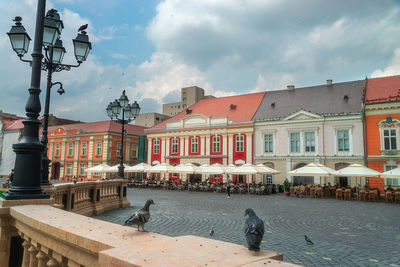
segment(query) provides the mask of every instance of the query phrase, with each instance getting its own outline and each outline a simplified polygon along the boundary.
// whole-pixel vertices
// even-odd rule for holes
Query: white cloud
[[[394,52],[394,54],[391,63],[386,67],[382,70],[380,69],[376,69],[376,70],[372,72],[371,77],[380,77],[396,75],[400,75],[400,48],[397,48]]]
[[[130,100],[137,100],[145,102],[143,112],[160,111],[163,98],[168,99],[179,94],[182,87],[196,85],[205,89],[207,94],[223,96],[268,90],[284,89],[289,84],[294,84],[298,87],[324,83],[326,79],[340,80],[363,79],[366,72],[376,76],[400,74],[400,49],[398,45],[398,34],[400,30],[399,7],[395,2],[387,1],[385,5],[378,1],[352,0],[323,1],[317,0],[297,1],[249,0],[231,1],[209,0],[200,1],[178,0],[164,0],[157,6],[156,15],[149,25],[111,25],[105,28],[95,27],[90,19],[69,9],[59,10],[65,23],[62,35],[67,52],[64,63],[74,63],[72,41],[81,25],[89,23],[88,32],[94,47],[101,46],[103,42],[127,37],[122,34],[127,30],[144,31],[157,50],[145,62],[123,66],[117,62],[129,62],[134,56],[111,51],[105,52],[115,60],[116,64],[103,64],[101,55],[93,52],[81,66],[68,72],[55,73],[53,81],[62,81],[67,94],[62,96],[52,93],[51,112],[58,116],[86,121],[107,119],[104,109],[110,101],[120,96],[121,92],[125,89]],[[0,65],[0,86],[3,90],[0,105],[4,110],[22,115],[27,98],[30,76],[30,67],[20,62],[12,51],[6,35],[0,35],[0,54],[5,64]],[[23,15],[23,23],[33,38],[36,1],[26,0],[24,5],[10,0],[0,2],[0,32],[8,32],[12,23],[10,14]],[[48,9],[53,7],[54,0],[47,3]],[[45,73],[42,74],[42,89],[45,84]]]

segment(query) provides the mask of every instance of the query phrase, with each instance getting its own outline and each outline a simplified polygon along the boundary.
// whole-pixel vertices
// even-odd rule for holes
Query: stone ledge
[[[275,252],[269,251],[251,252],[246,247],[239,245],[221,241],[194,236],[182,236],[160,240],[153,240],[149,242],[136,242],[129,245],[103,251],[99,255],[99,266],[105,267],[108,266],[124,266],[128,267],[139,266],[245,266],[248,264],[252,264],[251,266],[264,266],[268,263],[271,267],[273,262],[277,266],[296,266],[294,265],[288,265],[278,260],[283,260],[283,255]]]
[[[0,207],[9,207],[27,205],[47,205],[51,206],[54,205],[54,200],[53,198],[47,199],[31,199],[11,200],[6,200],[2,198],[0,198]]]
[[[267,264],[271,266],[296,266],[281,262],[283,258],[282,254],[270,251],[251,252],[244,246],[221,241],[194,236],[171,237],[154,233],[144,232],[139,232],[134,228],[102,221],[62,210],[46,205],[26,205],[3,208],[10,211],[10,217],[13,221],[12,225],[24,235],[31,237],[33,242],[46,246],[53,251],[78,263],[90,266],[124,266],[128,267],[137,266],[203,266],[207,263],[207,266],[263,266]]]

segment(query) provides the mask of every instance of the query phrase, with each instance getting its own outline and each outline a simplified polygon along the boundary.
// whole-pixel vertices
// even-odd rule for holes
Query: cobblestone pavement
[[[343,201],[331,199],[318,199],[285,197],[281,194],[265,196],[245,195],[234,194],[231,199],[227,199],[226,195],[221,193],[212,193],[139,189],[128,189],[128,198],[132,206],[128,208],[110,211],[94,217],[99,219],[122,224],[135,211],[141,207],[147,199],[152,198],[156,204],[151,207],[151,218],[144,228],[149,231],[171,236],[190,235],[209,237],[209,231],[213,226],[215,234],[212,238],[239,244],[246,245],[243,230],[245,218],[244,214],[245,208],[252,207],[265,224],[265,233],[261,248],[283,253],[285,261],[308,266],[400,266],[400,205],[381,203],[370,203],[354,201]],[[315,245],[306,245],[304,235],[308,236]]]

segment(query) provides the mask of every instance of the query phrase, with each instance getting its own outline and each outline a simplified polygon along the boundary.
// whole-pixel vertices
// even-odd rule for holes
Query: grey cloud
[[[360,78],[387,63],[393,55],[393,51],[398,45],[397,37],[400,32],[399,4],[395,1],[322,1],[318,0],[300,1],[193,1],[167,1],[159,5],[157,15],[147,29],[148,36],[155,44],[159,51],[170,53],[177,59],[188,65],[197,67],[206,74],[206,78],[214,85],[223,84],[238,87],[230,89],[239,91],[246,87],[250,90],[256,81],[254,78],[261,74],[268,76],[277,81],[286,73],[291,73],[296,76],[297,80],[305,85],[327,78],[321,75],[334,75],[345,80],[356,75]],[[277,86],[281,86],[278,82],[271,82]],[[270,77],[275,73],[280,77]],[[214,74],[217,68],[219,75]],[[253,78],[253,84],[249,81]]]

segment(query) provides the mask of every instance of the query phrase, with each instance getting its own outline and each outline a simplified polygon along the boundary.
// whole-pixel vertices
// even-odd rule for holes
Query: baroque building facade
[[[366,135],[367,145],[366,149],[367,153],[367,163],[368,167],[380,172],[388,171],[395,168],[400,167],[400,80],[400,76],[384,77],[367,79],[367,89],[365,99]],[[400,178],[369,178],[369,185],[372,187],[377,187],[382,190],[386,187],[391,186],[396,187],[400,186]]]
[[[148,143],[147,162],[152,165],[160,163],[167,163],[171,165],[190,163],[198,165],[219,163],[225,165],[234,164],[239,165],[253,162],[253,135],[254,129],[252,118],[262,100],[264,93],[251,94],[235,96],[203,99],[171,118],[151,128],[146,130]],[[251,177],[237,176],[233,176],[233,181],[244,182]],[[222,175],[217,175],[210,178],[213,181],[222,181]],[[192,180],[201,180],[201,175],[192,175],[188,178]],[[170,174],[170,179],[175,180],[180,179],[179,174]]]
[[[290,86],[284,90],[266,92],[263,101],[254,117],[255,125],[255,151],[254,160],[257,164],[261,163],[280,171],[281,173],[274,176],[264,176],[264,183],[282,184],[286,178],[290,181],[300,182],[308,184],[313,183],[336,183],[345,186],[355,186],[357,182],[349,177],[289,177],[286,173],[312,162],[319,163],[336,170],[340,169],[354,163],[363,164],[364,156],[362,102],[364,90],[364,80],[341,83],[333,83],[329,79],[325,85],[297,88]]]
[[[146,151],[146,138],[144,132],[145,127],[133,125],[125,125],[124,147],[122,151],[121,138],[121,125],[113,121],[98,121],[100,122],[83,123],[49,127],[48,140],[48,156],[51,161],[49,179],[62,180],[72,180],[75,175],[78,180],[96,180],[107,177],[105,173],[86,173],[85,169],[104,163],[111,166],[118,164],[121,153],[123,153],[125,164],[132,165],[145,161]]]

